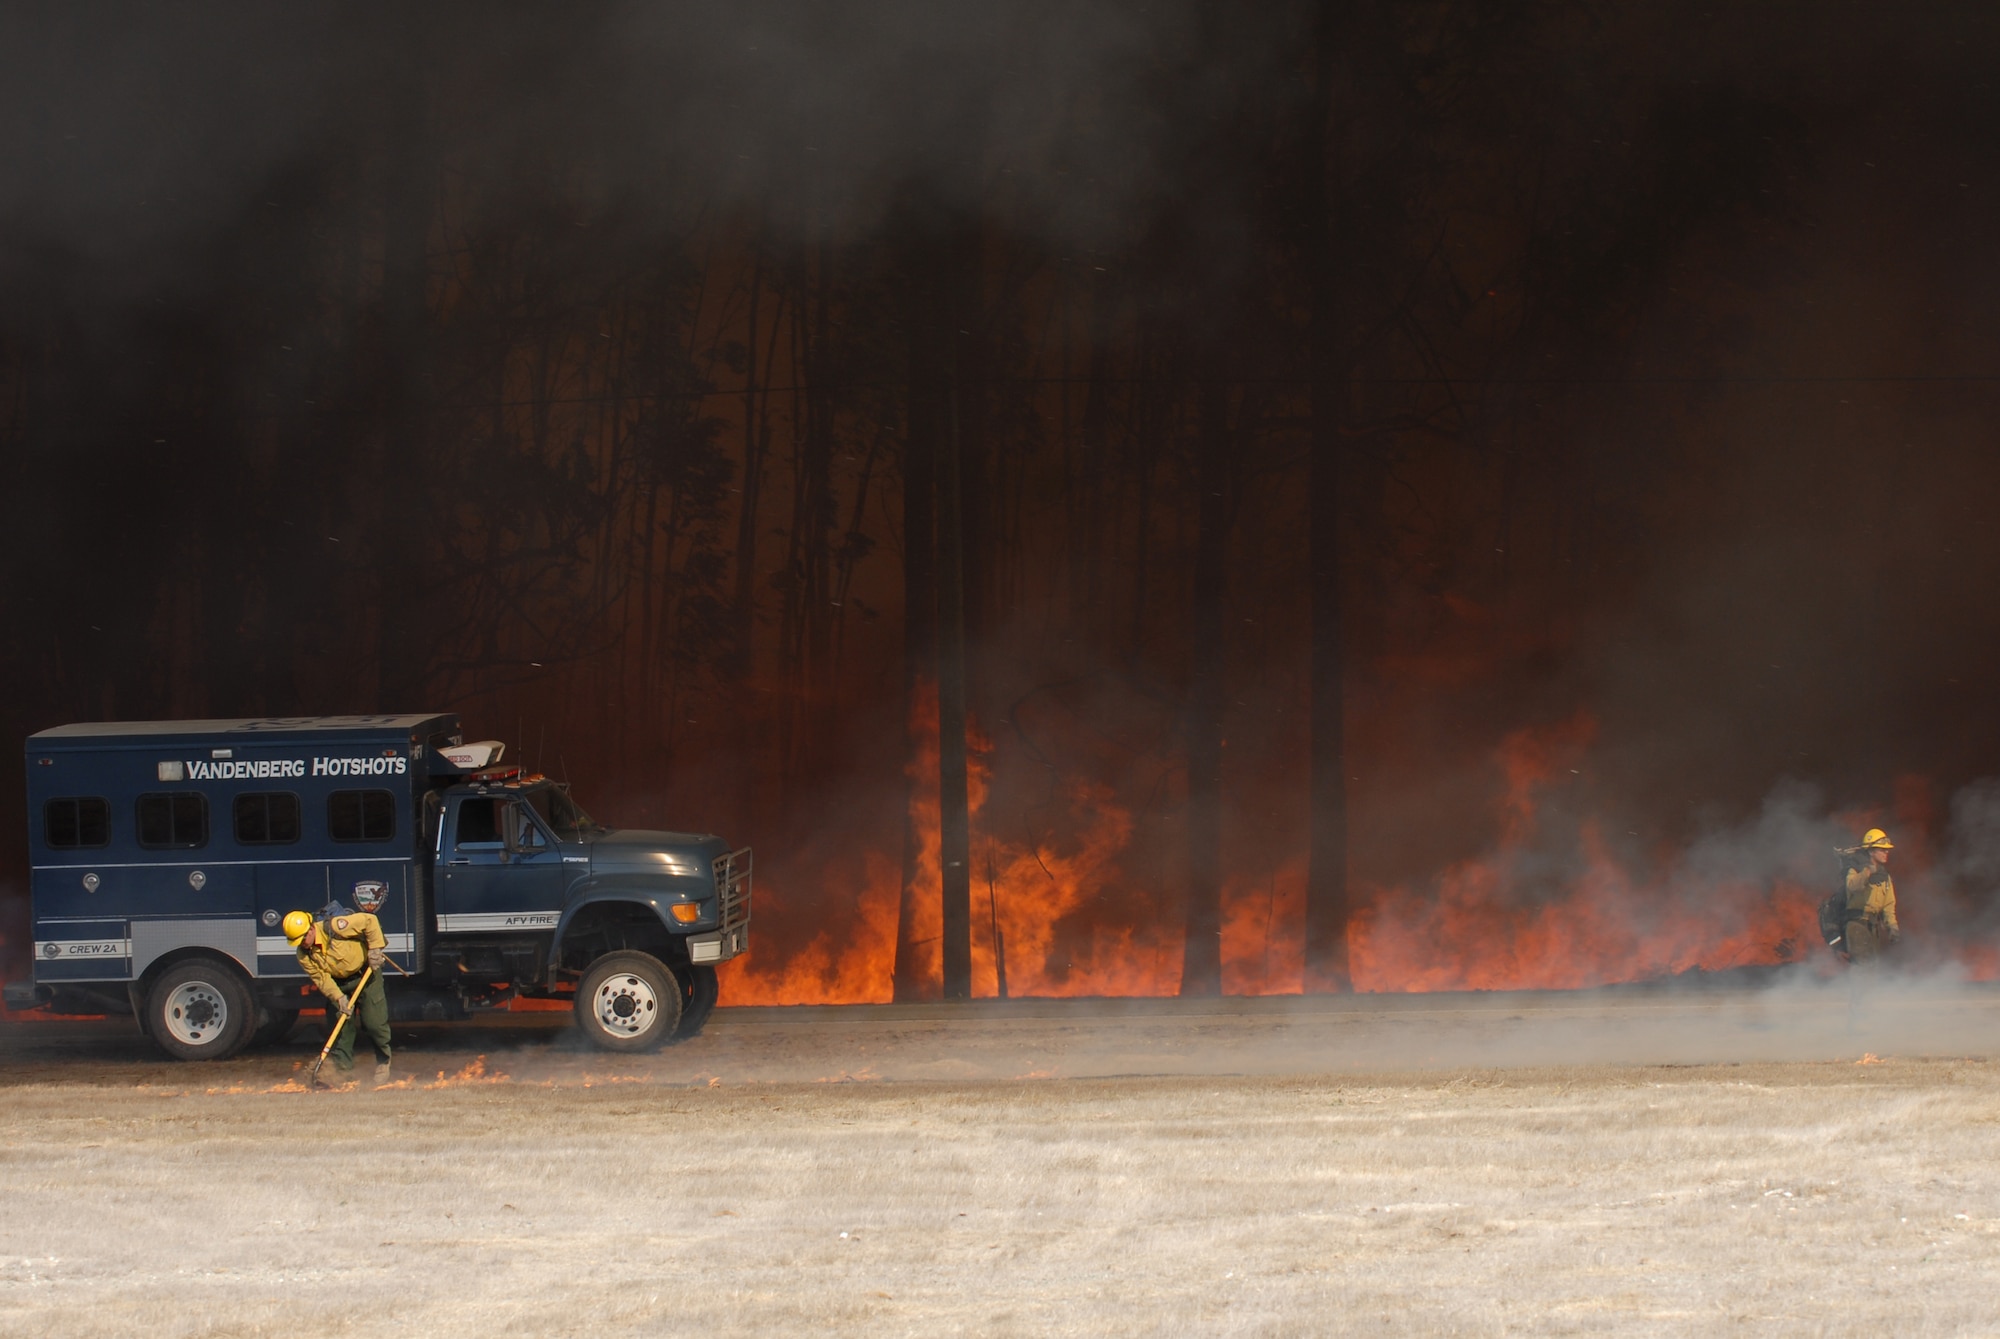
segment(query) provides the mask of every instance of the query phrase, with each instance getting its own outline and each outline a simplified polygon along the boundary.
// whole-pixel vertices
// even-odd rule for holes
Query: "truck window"
[[[395,835],[395,795],[382,789],[361,791],[336,791],[328,799],[328,830],[331,838],[338,842],[387,841]]]
[[[544,786],[526,792],[524,798],[549,827],[559,838],[576,839],[587,835],[596,825],[567,794],[554,786]]]
[[[296,843],[301,837],[301,808],[298,796],[289,792],[257,793],[238,794],[233,803],[234,830],[237,843],[244,845],[267,845]]]
[[[518,803],[513,806],[513,843],[516,849],[524,851],[537,851],[546,850],[547,842],[542,830],[530,815],[527,805]]]
[[[499,846],[502,841],[499,825],[498,800],[492,797],[466,798],[459,806],[455,841],[458,846]]]
[[[45,843],[51,849],[69,849],[107,846],[109,836],[109,812],[107,800],[97,797],[52,798],[45,805]]]
[[[205,796],[197,792],[140,795],[137,801],[138,839],[142,847],[154,849],[185,849],[205,846],[208,838],[208,808]]]

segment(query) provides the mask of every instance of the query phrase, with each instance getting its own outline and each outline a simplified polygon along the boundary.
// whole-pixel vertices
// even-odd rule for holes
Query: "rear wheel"
[[[145,1022],[149,1035],[169,1054],[181,1060],[217,1060],[234,1055],[248,1044],[256,1027],[256,1004],[239,969],[218,959],[201,958],[182,962],[162,972],[148,991]]]
[[[676,966],[675,973],[682,987],[682,1014],[674,1035],[676,1040],[685,1040],[699,1034],[711,1015],[719,995],[718,974],[713,966]]]
[[[592,1045],[612,1052],[639,1053],[654,1051],[673,1037],[681,1018],[683,995],[681,983],[663,963],[646,953],[626,950],[610,953],[591,963],[579,981],[573,1006],[575,1024]]]

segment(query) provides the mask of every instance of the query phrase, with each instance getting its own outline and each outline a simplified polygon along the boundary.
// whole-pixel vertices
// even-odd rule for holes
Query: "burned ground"
[[[1729,1323],[1760,1331],[1968,1333],[1989,1325],[2000,1234],[2000,1071],[1989,1058],[2000,994],[1978,987],[1887,993],[1850,1028],[1843,995],[1819,989],[1305,1002],[1016,1003],[1009,1008],[725,1011],[694,1044],[629,1063],[576,1049],[550,1018],[411,1034],[396,1087],[309,1096],[295,1090],[307,1044],[200,1068],[159,1062],[117,1024],[10,1026],[0,1172],[0,1328],[17,1334],[296,1334],[303,1314],[323,1333],[787,1332],[1284,1333],[1309,1330],[1683,1333]]]

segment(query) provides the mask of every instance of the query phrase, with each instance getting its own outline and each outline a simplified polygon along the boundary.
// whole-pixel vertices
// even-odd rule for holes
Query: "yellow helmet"
[[[1862,835],[1861,846],[1865,849],[1876,849],[1889,850],[1894,848],[1885,831],[1879,828],[1871,828]]]
[[[295,910],[286,914],[282,924],[285,937],[288,943],[294,947],[300,943],[312,926],[313,920],[309,913],[299,910]]]

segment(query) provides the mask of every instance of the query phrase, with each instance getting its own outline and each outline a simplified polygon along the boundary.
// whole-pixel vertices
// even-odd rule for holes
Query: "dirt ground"
[[[5,1335],[604,1334],[849,1332],[931,1334],[1659,1333],[2000,1334],[2000,994],[1990,987],[1889,987],[1850,1015],[1844,993],[1816,988],[1297,1001],[1026,1002],[950,1007],[722,1011],[697,1041],[632,1063],[578,1049],[558,1018],[400,1030],[398,1083],[327,1094],[296,1092],[309,1040],[213,1066],[166,1063],[120,1023],[13,1023],[0,1032],[0,1326]]]

